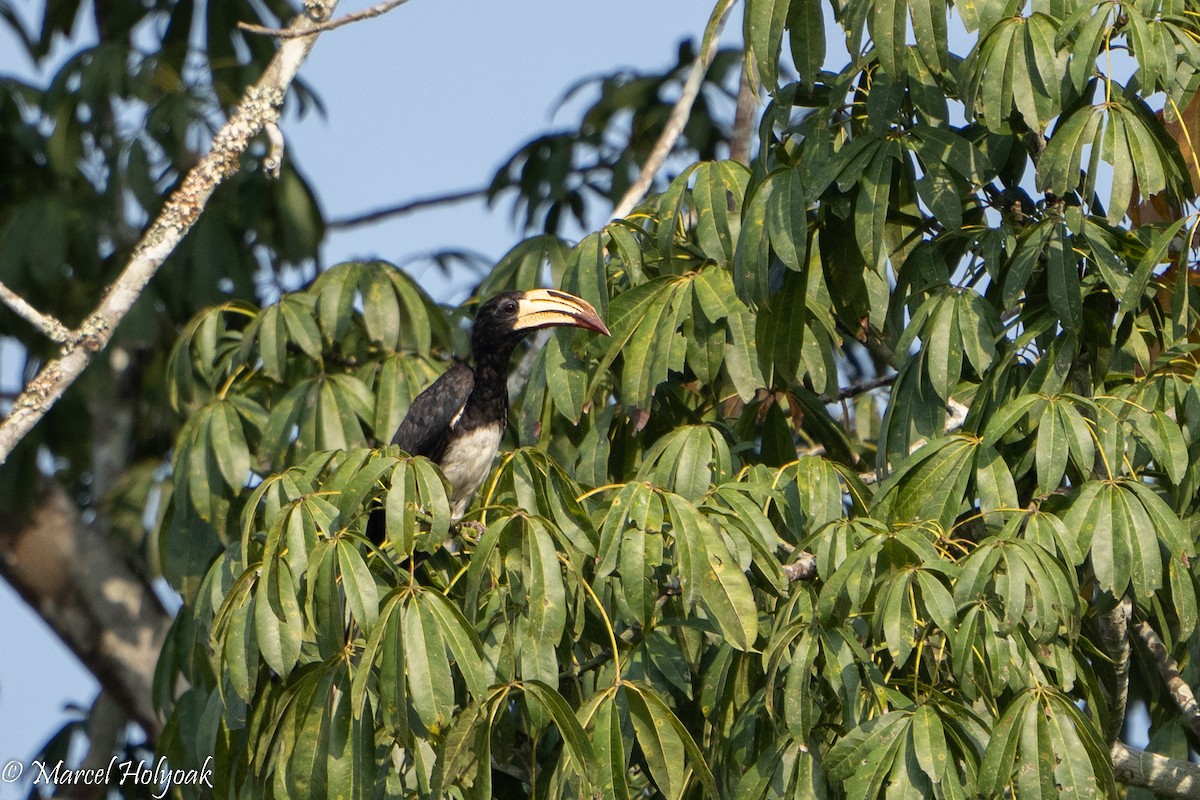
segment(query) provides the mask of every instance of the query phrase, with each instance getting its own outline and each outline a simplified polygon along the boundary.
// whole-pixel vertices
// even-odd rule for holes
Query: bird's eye
[[[514,301],[510,300],[504,302],[501,307],[502,312],[507,315],[511,315],[516,313],[518,309],[518,304]]]

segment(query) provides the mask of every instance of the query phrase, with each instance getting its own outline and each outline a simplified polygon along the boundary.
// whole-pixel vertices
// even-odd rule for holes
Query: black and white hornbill
[[[554,326],[574,326],[609,335],[607,327],[593,307],[581,298],[557,290],[541,289],[522,292],[507,292],[494,296],[479,308],[471,334],[471,366],[458,362],[416,397],[391,441],[408,454],[425,456],[439,465],[449,484],[452,519],[461,518],[489,471],[506,427],[508,414],[507,372],[511,355],[524,336],[534,330]],[[385,535],[385,514],[377,510],[370,518],[367,531],[370,540],[381,544]]]

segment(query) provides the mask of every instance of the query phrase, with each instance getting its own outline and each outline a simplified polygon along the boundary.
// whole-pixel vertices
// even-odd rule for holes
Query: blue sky
[[[550,116],[565,89],[579,78],[626,67],[657,71],[673,63],[680,39],[700,36],[712,5],[694,0],[518,0],[460,0],[454,3],[414,0],[387,15],[323,34],[300,75],[324,100],[327,117],[287,118],[282,126],[290,154],[301,166],[329,218],[338,218],[419,197],[483,186],[501,161],[533,134],[576,121],[570,109]],[[90,707],[97,684],[8,585],[0,581],[0,764],[12,758],[27,760],[65,720],[64,707]],[[444,248],[474,250],[495,260],[521,238],[504,205],[490,212],[482,202],[471,202],[329,235],[322,254],[326,264],[360,256],[396,261]],[[0,31],[0,74],[33,79],[35,71],[4,31]],[[461,301],[466,282],[449,285],[432,269],[417,275],[438,300]],[[40,14],[42,0],[15,0],[19,13]],[[740,19],[734,18],[725,29],[725,40],[740,40]],[[372,5],[362,0],[343,3],[338,15]],[[0,798],[19,796],[14,788],[0,783]]]

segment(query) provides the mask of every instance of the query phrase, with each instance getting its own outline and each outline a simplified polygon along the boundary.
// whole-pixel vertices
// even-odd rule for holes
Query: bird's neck
[[[485,415],[491,418],[506,419],[508,404],[507,383],[509,363],[516,344],[504,341],[496,343],[489,347],[474,347],[473,357],[475,377],[473,390],[469,403],[478,412],[492,412]]]

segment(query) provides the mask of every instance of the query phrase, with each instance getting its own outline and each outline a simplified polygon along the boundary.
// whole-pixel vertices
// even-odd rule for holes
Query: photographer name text
[[[164,757],[150,765],[143,761],[123,760],[114,755],[106,766],[90,768],[69,768],[63,760],[51,763],[35,760],[28,765],[33,785],[70,786],[114,786],[137,785],[154,787],[159,791],[150,793],[157,800],[161,800],[173,786],[202,786],[213,788],[211,763],[213,759],[210,755],[199,769],[171,768]],[[0,780],[12,784],[26,772],[25,764],[11,759],[0,771]]]

